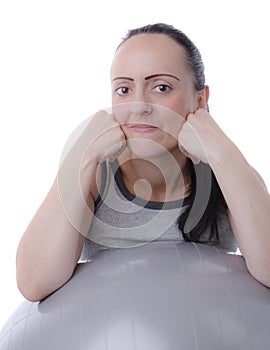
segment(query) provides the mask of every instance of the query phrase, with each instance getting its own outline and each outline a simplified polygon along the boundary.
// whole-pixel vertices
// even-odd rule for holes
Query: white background
[[[27,0],[8,0],[0,2],[0,108],[1,124],[0,133],[1,191],[0,276],[1,280],[0,299],[0,328],[23,299],[17,289],[15,279],[15,258],[18,241],[47,192],[55,176],[62,149],[67,138],[76,126],[99,109],[110,107],[110,95],[109,69],[115,48],[128,29],[156,22],[165,22],[183,30],[198,46],[205,62],[207,82],[211,89],[210,106],[212,115],[231,139],[235,142],[251,164],[260,172],[270,189],[269,149],[270,145],[268,129],[270,116],[269,107],[270,60],[268,2],[263,0],[251,1],[247,0],[219,1],[214,0],[156,1],[87,1],[49,0],[45,1]]]

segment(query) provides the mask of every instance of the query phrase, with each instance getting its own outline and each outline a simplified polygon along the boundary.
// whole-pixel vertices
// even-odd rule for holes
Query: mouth
[[[143,133],[154,132],[159,128],[157,127],[152,125],[146,124],[132,124],[132,125],[128,127],[133,131],[139,133]]]

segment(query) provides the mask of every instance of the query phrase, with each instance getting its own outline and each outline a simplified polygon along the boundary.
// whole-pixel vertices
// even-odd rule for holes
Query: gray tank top
[[[188,207],[190,200],[190,196],[182,200],[177,200],[166,202],[158,202],[146,201],[131,194],[125,186],[117,160],[113,163],[103,162],[101,166],[101,186],[100,193],[95,204],[95,213],[81,253],[80,261],[89,261],[99,252],[107,249],[126,248],[139,246],[154,241],[173,241],[182,242],[184,241],[182,233],[177,226],[177,218]],[[224,207],[219,213],[217,222],[218,226],[220,242],[217,246],[233,252],[237,250],[237,244],[233,235],[225,207]]]

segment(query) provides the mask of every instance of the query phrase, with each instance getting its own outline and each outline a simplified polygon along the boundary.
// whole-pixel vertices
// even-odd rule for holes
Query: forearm
[[[270,197],[265,186],[262,181],[237,148],[232,142],[228,141],[224,145],[222,154],[219,159],[210,159],[210,165],[214,172],[222,191],[229,209],[232,227],[241,252],[246,260],[247,266],[252,275],[266,285],[270,286]]]
[[[22,238],[17,251],[17,276],[18,286],[22,293],[27,299],[34,300],[40,300],[64,284],[71,276],[78,261],[86,233],[91,223],[93,209],[93,199],[89,193],[90,183],[96,172],[96,163],[94,162],[81,169],[80,177],[79,179],[78,165],[76,158],[71,152],[62,165],[50,191],[31,222]]]
[[[18,286],[22,293],[29,299],[38,300],[43,298],[64,284],[72,275],[80,255],[85,236],[90,228],[94,210],[94,200],[98,194],[100,178],[100,169],[99,165],[104,159],[115,157],[123,151],[126,145],[125,136],[119,124],[112,115],[104,111],[99,111],[85,124],[81,125],[81,133],[77,130],[76,134],[78,136],[71,148],[66,154],[60,166],[57,177],[48,195],[27,229],[18,247],[17,260],[17,276]]]

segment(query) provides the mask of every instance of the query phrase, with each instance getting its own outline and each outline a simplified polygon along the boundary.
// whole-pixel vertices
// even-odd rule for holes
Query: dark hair
[[[171,38],[184,48],[186,52],[186,62],[190,70],[194,77],[196,90],[200,91],[204,88],[205,84],[204,65],[202,61],[201,55],[199,51],[192,41],[181,31],[173,27],[173,26],[162,23],[156,23],[158,24],[148,25],[140,28],[134,29],[129,30],[118,47],[122,44],[127,40],[132,37],[139,34],[163,34]]]
[[[182,233],[185,240],[195,242],[215,244],[219,242],[217,219],[218,214],[222,207],[226,205],[223,195],[214,174],[209,165],[202,163],[194,165],[192,161],[188,158],[188,165],[191,183],[191,194],[189,198],[189,204],[186,210],[178,217],[177,224]],[[204,66],[200,52],[193,42],[181,31],[170,25],[162,23],[147,25],[143,27],[129,30],[119,46],[121,46],[125,41],[134,36],[140,34],[164,34],[171,38],[185,49],[187,65],[193,75],[195,84],[195,88],[198,92],[203,89],[205,85],[205,81]]]

